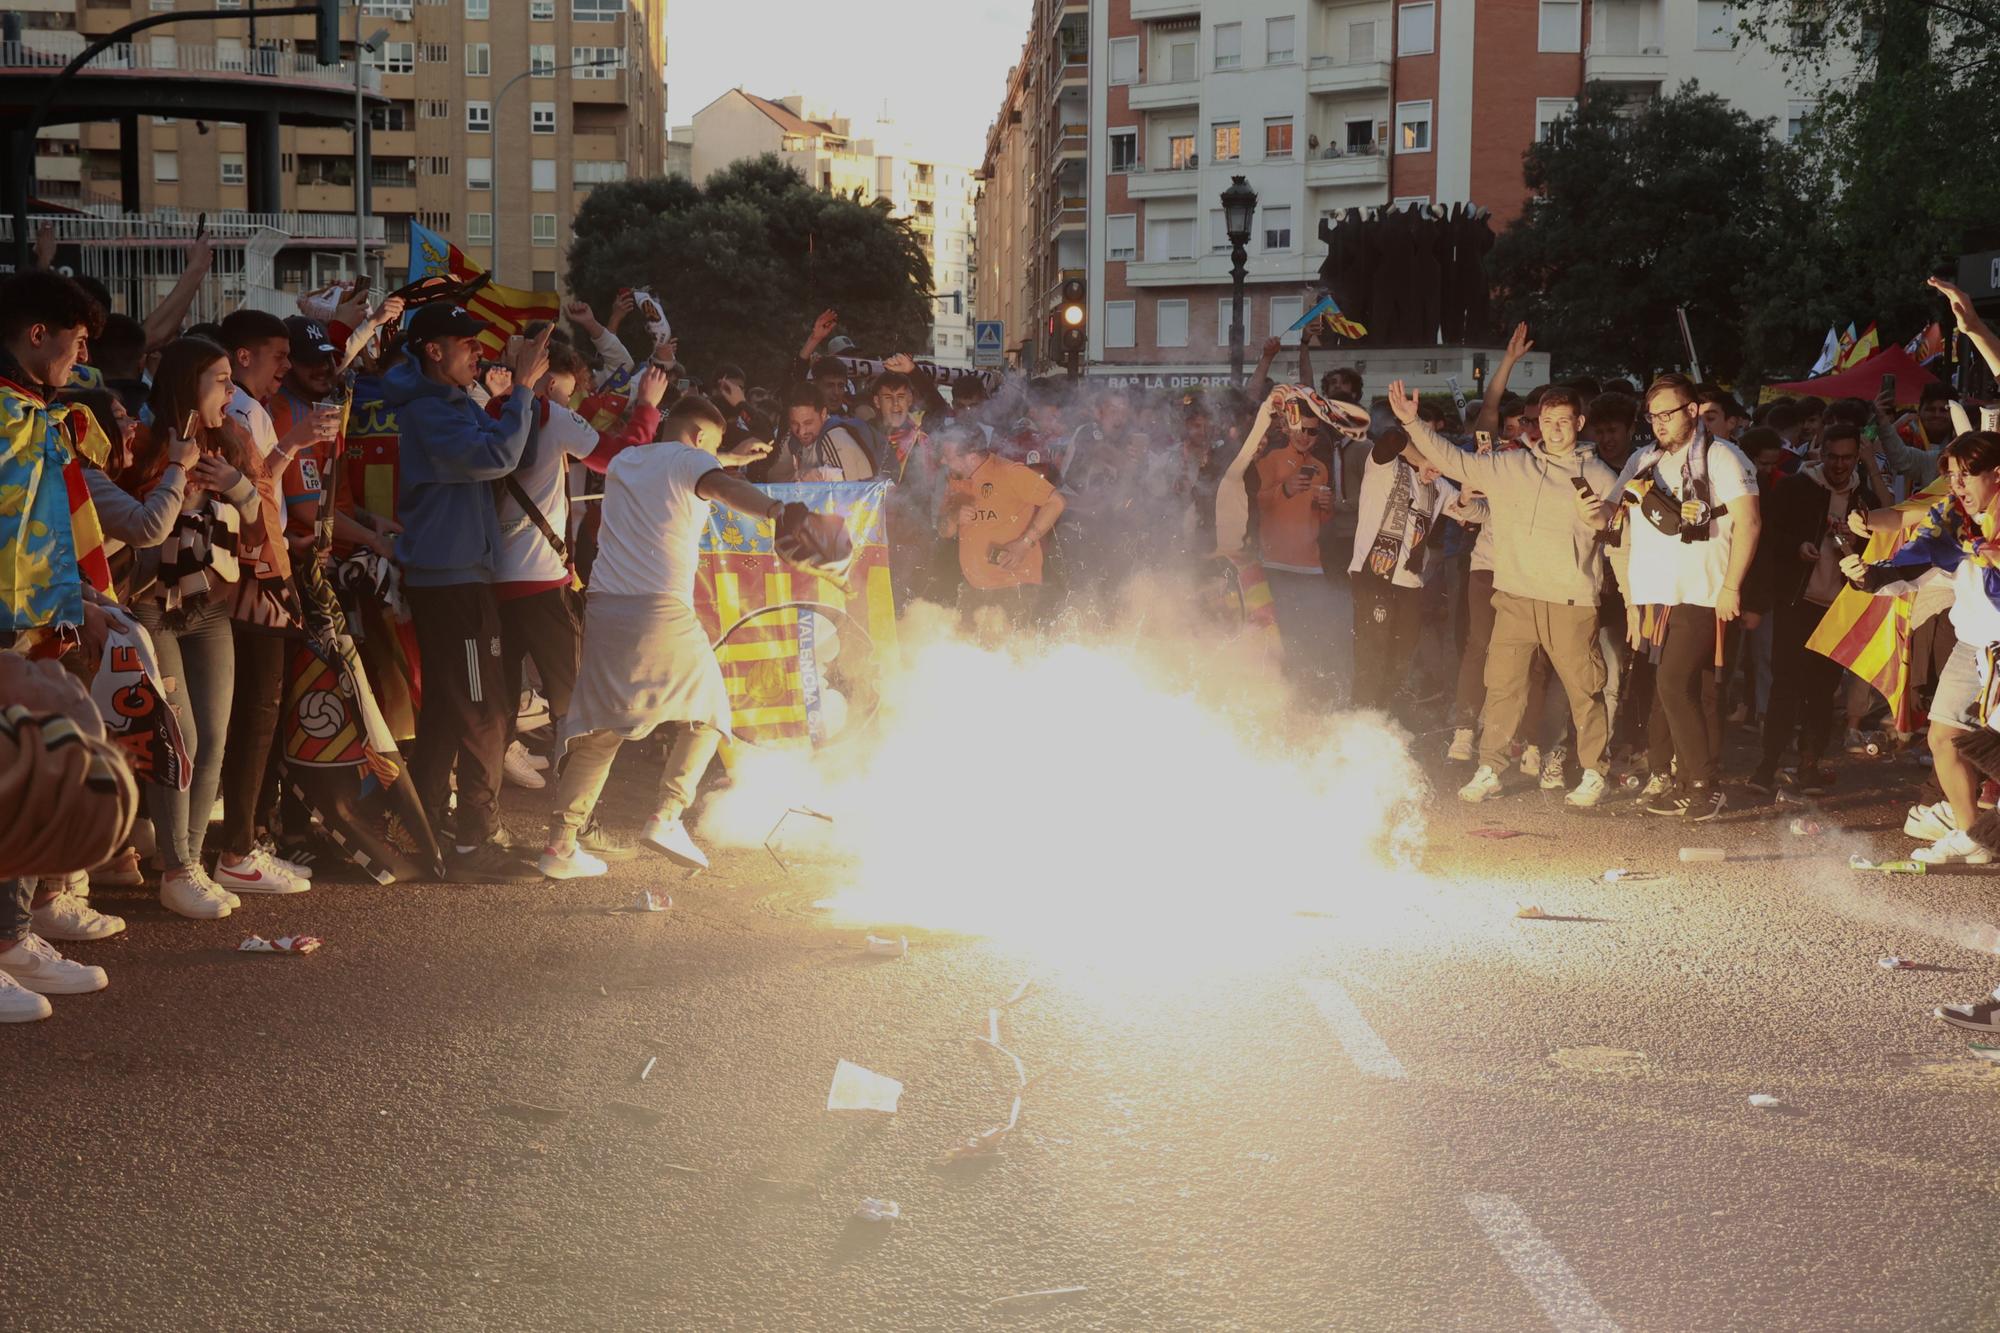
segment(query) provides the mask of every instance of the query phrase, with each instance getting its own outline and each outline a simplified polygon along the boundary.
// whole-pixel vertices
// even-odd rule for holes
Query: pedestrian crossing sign
[[[1004,364],[1004,326],[1002,321],[975,321],[973,362],[975,366],[1000,366]]]

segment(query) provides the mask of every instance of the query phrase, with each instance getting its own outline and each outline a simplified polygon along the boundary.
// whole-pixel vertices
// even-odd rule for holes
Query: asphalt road
[[[2000,982],[2000,959],[1974,948],[1999,886],[1979,873],[1896,879],[1848,872],[1849,850],[1903,851],[1895,831],[1920,769],[1849,765],[1844,790],[1815,813],[1857,832],[1813,839],[1786,831],[1797,806],[1736,810],[1698,834],[1620,804],[1580,817],[1535,791],[1474,810],[1439,802],[1419,874],[1390,877],[1327,860],[1331,907],[1281,924],[1238,922],[1229,887],[1163,908],[1199,922],[1215,943],[1167,969],[1105,951],[1060,961],[962,936],[914,932],[906,959],[868,957],[862,928],[813,907],[843,871],[803,849],[789,879],[762,851],[728,853],[699,878],[649,860],[600,882],[489,887],[323,885],[297,900],[253,900],[222,924],[172,919],[139,894],[97,893],[129,933],[70,952],[111,970],[107,993],[57,1000],[54,1020],[4,1031],[7,1148],[0,1281],[15,1329],[752,1329],[1974,1329],[2000,1326],[2000,1176],[1992,1146],[2000,1073],[1927,1012]],[[951,1146],[1007,1117],[1013,1066],[974,1038],[1025,978],[1033,985],[998,1021],[1030,1077],[1019,1127],[1000,1156],[941,1166]],[[833,1067],[844,1057],[906,1084],[896,1115],[826,1111]],[[232,953],[248,932],[318,934],[324,949],[301,960]],[[613,783],[614,809],[631,818],[651,776],[636,762]],[[884,1227],[850,1219],[864,1196],[897,1200],[906,1220]],[[643,887],[674,895],[666,915],[611,914]],[[1730,848],[1727,863],[1680,865],[1683,842]],[[536,799],[511,792],[509,823],[531,837]],[[1603,883],[1613,864],[1660,873],[1648,882]],[[1883,971],[1889,953],[1920,959],[1929,971]],[[1506,841],[1468,836],[1482,824],[1521,831]],[[1524,902],[1559,919],[1518,920]]]

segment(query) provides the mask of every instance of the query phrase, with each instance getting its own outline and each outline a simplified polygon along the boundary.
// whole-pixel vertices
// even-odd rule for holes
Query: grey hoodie
[[[1413,445],[1441,474],[1486,497],[1492,513],[1494,590],[1520,597],[1562,604],[1595,606],[1599,600],[1604,558],[1597,533],[1578,512],[1573,479],[1581,475],[1600,500],[1609,497],[1617,484],[1617,473],[1582,448],[1557,458],[1534,446],[1482,455],[1461,450],[1438,435],[1428,424],[1419,421],[1406,427]]]

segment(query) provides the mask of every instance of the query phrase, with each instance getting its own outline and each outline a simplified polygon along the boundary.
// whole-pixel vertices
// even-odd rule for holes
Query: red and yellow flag
[[[1898,731],[1915,731],[1920,721],[1908,693],[1913,593],[1894,596],[1869,594],[1844,586],[1808,641],[1807,648],[1825,656],[1862,678],[1888,701]],[[1941,477],[1896,508],[1901,513],[1926,512],[1948,494],[1948,481]],[[1870,563],[1886,560],[1904,541],[1902,534],[1874,534],[1863,556]]]
[[[519,333],[529,323],[540,320],[553,322],[559,314],[559,293],[526,291],[488,282],[465,303],[469,312],[492,326],[480,336],[481,343],[497,356],[504,349],[507,338]],[[410,224],[410,283],[440,275],[464,282],[487,271],[438,234],[414,222]]]

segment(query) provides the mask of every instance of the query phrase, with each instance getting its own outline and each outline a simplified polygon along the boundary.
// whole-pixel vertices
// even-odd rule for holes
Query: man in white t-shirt
[[[226,411],[250,436],[259,456],[273,473],[282,474],[293,456],[311,444],[332,439],[338,430],[338,411],[316,409],[300,416],[281,440],[265,403],[278,389],[290,370],[290,333],[281,319],[264,311],[246,309],[231,313],[220,325],[235,387]]]
[[[1667,373],[1649,385],[1643,401],[1659,443],[1628,459],[1615,494],[1629,502],[1622,519],[1622,540],[1629,544],[1626,595],[1629,640],[1635,650],[1657,644],[1648,812],[1705,821],[1719,814],[1726,801],[1717,783],[1719,736],[1715,686],[1725,625],[1742,615],[1742,593],[1761,531],[1755,468],[1733,444],[1712,438],[1699,424],[1696,386],[1685,376]],[[1678,785],[1668,779],[1669,766],[1678,759]],[[1664,633],[1644,634],[1664,616]]]
[[[578,846],[577,837],[588,821],[623,740],[643,738],[662,722],[684,723],[662,771],[658,807],[641,836],[642,844],[687,867],[706,868],[707,859],[688,834],[682,817],[730,724],[730,701],[716,657],[693,607],[700,544],[714,501],[753,519],[779,523],[788,506],[725,472],[717,456],[727,423],[721,411],[704,398],[690,394],[678,400],[662,425],[661,442],[628,448],[611,460],[606,470],[599,543],[587,598],[580,674],[561,731],[562,762],[557,805],[539,867],[546,876],[562,879],[602,875],[607,863]]]

